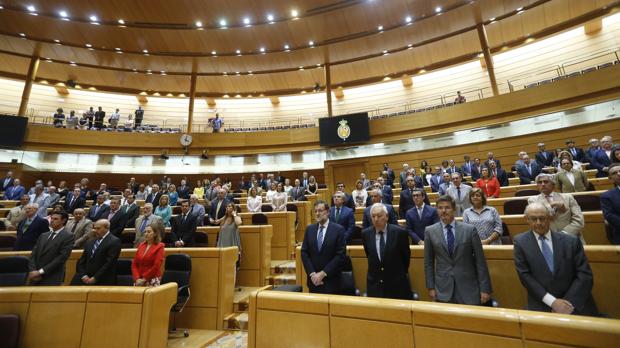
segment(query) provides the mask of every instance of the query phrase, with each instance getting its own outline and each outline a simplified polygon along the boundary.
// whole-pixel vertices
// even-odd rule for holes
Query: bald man
[[[96,238],[86,243],[81,257],[77,262],[75,275],[71,282],[71,285],[116,285],[116,265],[121,249],[121,241],[110,232],[110,221],[102,219],[94,223],[94,230]]]

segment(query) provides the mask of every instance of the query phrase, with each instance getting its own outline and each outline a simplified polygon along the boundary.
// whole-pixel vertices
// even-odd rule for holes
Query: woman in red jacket
[[[500,194],[500,184],[497,178],[492,176],[491,175],[487,167],[483,167],[481,170],[481,176],[476,182],[476,186],[482,189],[487,197],[492,198],[499,198]]]
[[[152,226],[147,226],[145,230],[145,241],[139,245],[132,263],[132,271],[134,283],[135,286],[147,286],[147,287],[160,285],[161,271],[161,267],[164,257],[164,243],[161,242],[161,235],[154,230]]]

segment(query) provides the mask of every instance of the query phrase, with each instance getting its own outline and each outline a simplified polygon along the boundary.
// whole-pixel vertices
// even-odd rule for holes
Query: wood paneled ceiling
[[[99,89],[130,92],[149,91],[188,93],[191,71],[198,73],[197,95],[216,96],[231,93],[271,95],[297,93],[318,83],[324,85],[324,64],[330,64],[333,85],[350,86],[379,81],[385,76],[394,76],[475,59],[481,50],[476,28],[477,18],[481,18],[486,28],[490,45],[495,51],[506,45],[519,44],[529,36],[546,35],[607,13],[619,5],[617,0],[300,0],[216,0],[134,1],[34,0],[28,1],[0,0],[0,74],[18,78],[26,75],[29,58],[36,53],[42,58],[37,80],[46,80],[52,83],[71,79],[83,86],[95,86]]]

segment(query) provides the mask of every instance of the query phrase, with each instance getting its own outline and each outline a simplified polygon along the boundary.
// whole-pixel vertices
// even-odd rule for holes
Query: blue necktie
[[[103,239],[97,239],[94,244],[91,252],[91,258],[93,257],[96,251],[102,240]]]
[[[454,247],[455,239],[454,233],[453,233],[452,229],[452,225],[446,225],[447,233],[447,244],[449,255],[452,256]]]
[[[385,251],[385,245],[384,232],[382,231],[379,232],[380,237],[379,246],[380,261],[382,261],[384,257]]]
[[[145,216],[140,227],[140,232],[143,233],[145,229],[146,225],[148,222],[148,218],[146,217]]]
[[[324,236],[324,226],[320,226],[319,231],[317,238],[317,247],[320,253],[320,250],[321,252]]]
[[[553,253],[551,249],[546,242],[546,238],[543,236],[539,236],[539,240],[541,241],[541,250],[544,258],[551,273],[554,273]]]

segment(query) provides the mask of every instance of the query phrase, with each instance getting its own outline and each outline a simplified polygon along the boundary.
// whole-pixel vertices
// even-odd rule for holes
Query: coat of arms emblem
[[[344,120],[339,121],[340,126],[338,127],[337,132],[338,136],[344,141],[351,135],[351,129],[348,124],[348,121],[343,119]]]

